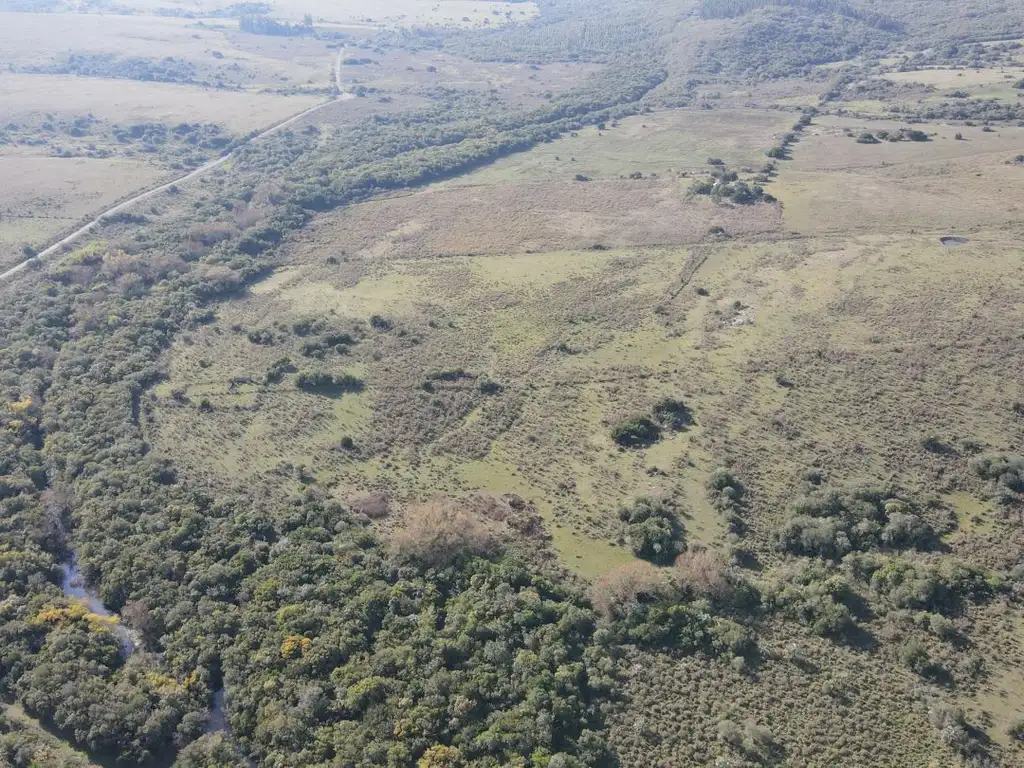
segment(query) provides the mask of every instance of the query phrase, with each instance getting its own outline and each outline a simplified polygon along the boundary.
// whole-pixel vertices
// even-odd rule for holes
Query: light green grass
[[[528,152],[500,160],[486,168],[450,181],[447,185],[486,184],[544,180],[566,180],[580,174],[596,179],[616,178],[634,173],[666,175],[706,170],[708,157],[718,157],[733,167],[762,166],[764,148],[773,145],[775,134],[788,130],[794,121],[792,115],[772,110],[717,109],[713,110],[674,110],[630,117],[602,131],[594,125],[580,130],[577,136],[567,136],[547,144],[542,144]]]

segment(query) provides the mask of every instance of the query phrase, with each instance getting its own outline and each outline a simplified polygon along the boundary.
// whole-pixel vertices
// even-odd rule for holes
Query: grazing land
[[[389,0],[382,4],[132,2],[130,7],[6,0],[0,37],[0,261],[26,267],[0,280],[0,764],[398,768],[581,768],[817,766],[1008,768],[1024,765],[1024,55],[1024,8],[981,0],[541,0],[536,3]],[[175,184],[104,216],[114,203],[171,178]],[[59,234],[99,217],[79,238],[43,251]]]
[[[0,155],[0,171],[5,181],[3,192],[0,196],[0,262],[5,268],[24,256],[21,251],[22,245],[42,242],[70,227],[92,211],[106,207],[139,188],[148,186],[160,178],[160,171],[148,163],[125,159],[115,161],[84,158],[67,159],[23,154]]]

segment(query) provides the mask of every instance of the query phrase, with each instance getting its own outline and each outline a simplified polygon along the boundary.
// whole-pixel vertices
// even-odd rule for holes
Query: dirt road
[[[165,191],[174,186],[185,183],[229,161],[240,148],[280,131],[335,102],[333,98],[325,102],[309,108],[254,135],[227,154],[211,161],[185,174],[154,188],[142,192],[101,212],[80,228],[26,260],[0,274],[0,280],[6,280],[27,269],[30,264],[44,259],[97,227],[103,218],[116,214]],[[342,85],[342,64],[346,48],[341,48],[333,66],[334,83],[340,93]]]

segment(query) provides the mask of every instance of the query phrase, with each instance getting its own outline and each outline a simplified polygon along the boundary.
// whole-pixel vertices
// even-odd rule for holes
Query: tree
[[[647,416],[637,415],[617,424],[612,428],[611,437],[620,446],[631,448],[640,448],[650,446],[661,438],[661,428]]]
[[[172,768],[244,768],[249,764],[230,737],[222,733],[214,733],[204,735],[181,750],[173,764]]]
[[[655,563],[664,564],[672,563],[683,548],[683,529],[674,512],[664,501],[650,498],[639,498],[631,506],[620,508],[619,517],[627,526],[627,534],[633,553],[638,557]]]

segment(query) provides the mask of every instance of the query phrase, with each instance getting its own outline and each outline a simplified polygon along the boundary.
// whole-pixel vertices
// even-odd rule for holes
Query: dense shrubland
[[[884,26],[876,26],[865,20],[840,13],[790,5],[780,6],[759,4],[765,6],[752,10],[737,20],[738,30],[718,45],[707,45],[702,52],[699,65],[704,73],[723,74],[758,80],[794,76],[807,71],[811,66],[865,56],[882,54],[899,36]]]
[[[938,543],[936,533],[916,505],[893,489],[884,488],[859,487],[844,491],[833,489],[818,489],[791,504],[789,520],[778,531],[778,547],[793,554],[839,559],[850,552],[886,549],[930,549]]]

